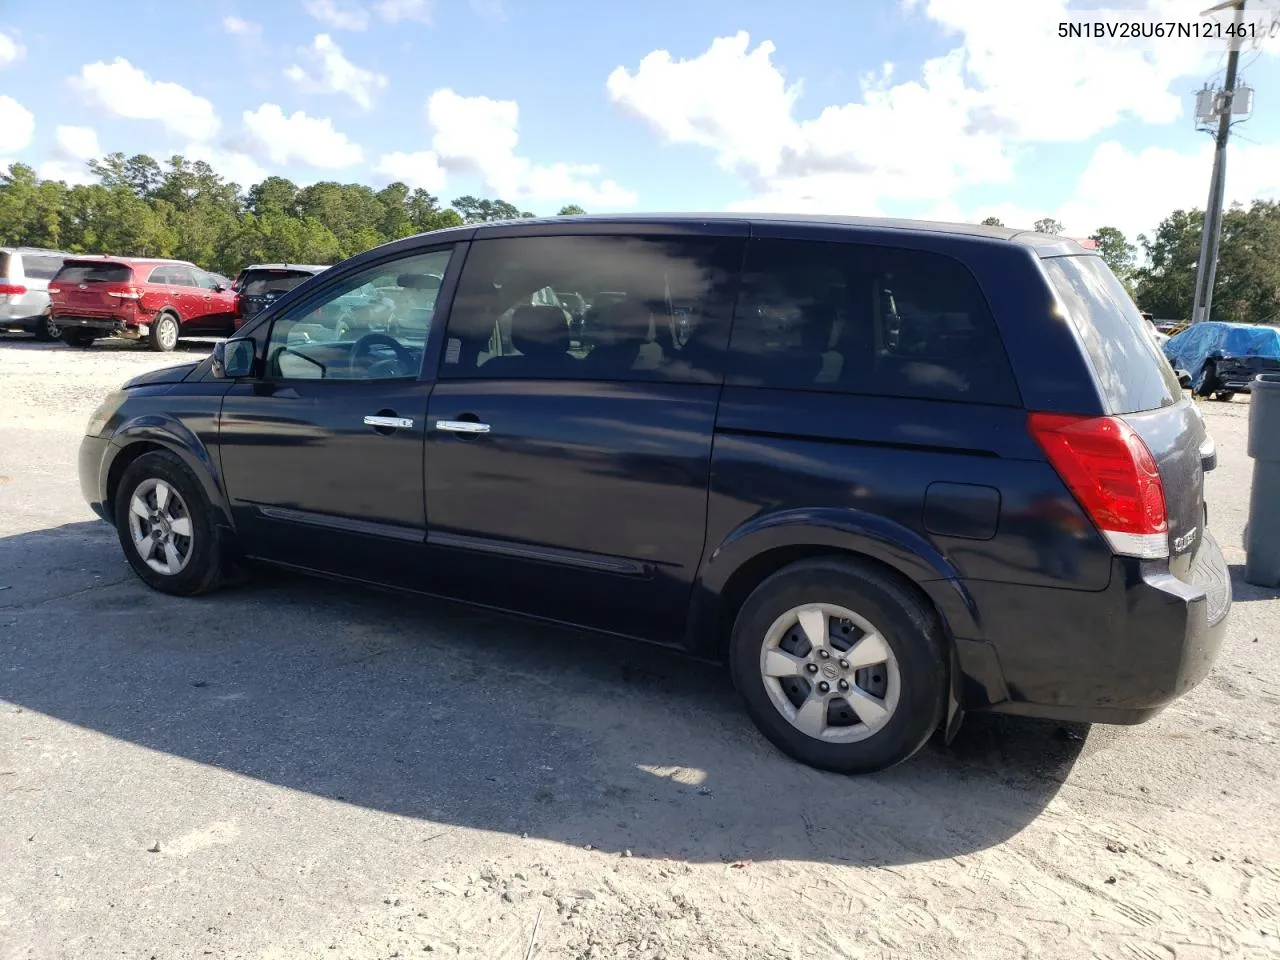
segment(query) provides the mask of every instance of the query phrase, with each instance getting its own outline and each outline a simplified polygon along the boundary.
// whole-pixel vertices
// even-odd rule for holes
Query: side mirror
[[[252,376],[256,354],[256,343],[251,339],[234,339],[218,342],[214,347],[212,358],[212,372],[216,378],[237,379]]]
[[[1190,375],[1188,372],[1181,370],[1177,370],[1176,373],[1179,384],[1184,389],[1191,389],[1192,385],[1192,380]]]
[[[221,284],[215,284],[213,288],[215,292],[222,293],[220,292],[225,292],[227,288]]]

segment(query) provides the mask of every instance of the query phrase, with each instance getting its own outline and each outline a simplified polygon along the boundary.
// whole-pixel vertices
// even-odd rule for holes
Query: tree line
[[[224,179],[206,163],[175,156],[162,163],[149,156],[114,153],[88,164],[95,183],[73,185],[41,178],[28,165],[14,164],[0,178],[0,244],[40,246],[76,252],[179,258],[227,275],[252,262],[333,263],[390,240],[450,226],[535,215],[504,200],[460,196],[447,206],[428,191],[396,182],[377,191],[366,185],[325,181],[303,187],[275,175],[245,189]],[[1100,253],[1143,308],[1159,318],[1188,319],[1191,310],[1204,214],[1198,210],[1176,210],[1133,243],[1117,227],[1101,226],[1092,235]],[[1225,213],[1215,289],[1214,318],[1241,322],[1280,322],[1280,202],[1257,200],[1247,206],[1235,204]],[[1063,224],[1045,217],[1032,226],[1043,233],[1064,234]],[[560,216],[585,212],[577,205],[559,209]],[[1003,225],[990,216],[982,223]]]
[[[231,274],[249,263],[278,262],[331,264],[385,242],[423,232],[470,223],[535,216],[504,200],[461,196],[445,207],[432,193],[397,182],[378,190],[365,185],[327,181],[301,187],[284,177],[272,176],[245,189],[222,178],[209,164],[175,156],[162,164],[150,156],[115,153],[87,164],[96,182],[69,186],[61,180],[41,179],[30,166],[15,163],[0,178],[0,244],[46,247],[70,252],[177,258],[191,261],[216,272]],[[584,213],[580,206],[561,207],[560,215]]]
[[[1152,232],[1139,234],[1135,245],[1117,227],[1103,226],[1092,235],[1100,255],[1126,285],[1140,307],[1158,318],[1187,321],[1191,317],[1204,217],[1204,211],[1178,209],[1162,220]],[[1218,265],[1215,279],[1212,319],[1248,323],[1280,323],[1280,201],[1256,200],[1247,205],[1236,203],[1224,212]],[[1050,217],[1035,222],[1036,231],[1063,235],[1063,225]],[[1000,220],[990,216],[983,223],[1000,226]]]

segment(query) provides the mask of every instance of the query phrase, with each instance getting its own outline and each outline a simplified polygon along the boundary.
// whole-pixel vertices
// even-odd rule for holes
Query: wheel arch
[[[105,504],[112,509],[121,479],[128,466],[138,458],[150,452],[165,451],[176,455],[196,476],[217,519],[218,525],[234,532],[229,504],[211,453],[197,435],[177,419],[159,414],[149,414],[125,422],[112,436],[111,443],[116,452],[107,467],[104,479]]]
[[[754,519],[733,532],[711,551],[695,583],[686,642],[692,653],[714,659],[723,659],[737,613],[751,592],[768,577],[794,562],[821,557],[841,558],[869,564],[898,583],[937,615],[950,646],[955,636],[975,636],[978,631],[977,607],[957,571],[930,543],[911,530],[879,516],[846,509],[818,510],[807,509],[773,514]]]

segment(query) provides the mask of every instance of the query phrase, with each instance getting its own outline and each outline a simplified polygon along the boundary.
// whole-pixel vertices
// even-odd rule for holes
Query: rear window
[[[846,243],[793,240],[752,240],[730,345],[733,381],[741,385],[1017,406],[1021,400],[994,320],[975,278],[962,263],[948,256],[917,250]]]
[[[1090,255],[1047,258],[1043,261],[1045,269],[1087,351],[1108,408],[1115,414],[1135,413],[1173,404],[1182,393],[1172,368],[1147,330],[1146,322],[1123,286],[1100,257]]]
[[[132,271],[128,265],[111,263],[106,264],[66,262],[54,277],[57,281],[65,283],[118,282],[129,282],[132,278]]]
[[[24,275],[29,278],[48,280],[54,277],[63,264],[63,258],[45,255],[24,254],[22,258]]]
[[[239,292],[246,296],[260,296],[273,293],[281,294],[289,291],[314,275],[306,271],[249,271],[239,281]]]

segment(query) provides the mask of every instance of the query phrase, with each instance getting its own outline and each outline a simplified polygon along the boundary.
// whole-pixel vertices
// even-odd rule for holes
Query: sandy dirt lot
[[[953,747],[930,746],[912,762],[879,776],[850,779],[815,772],[784,759],[754,732],[721,672],[657,651],[537,627],[449,606],[270,573],[206,598],[179,601],[147,590],[129,571],[110,528],[94,520],[79,495],[74,458],[84,422],[102,395],[129,375],[201,354],[165,358],[121,343],[80,350],[0,339],[0,959],[68,958],[511,958],[1133,958],[1280,957],[1280,722],[1280,598],[1241,581],[1249,476],[1245,447],[1248,401],[1204,405],[1221,457],[1207,483],[1212,525],[1232,565],[1237,597],[1225,650],[1211,678],[1156,719],[1136,728],[1087,727],[971,716]]]

